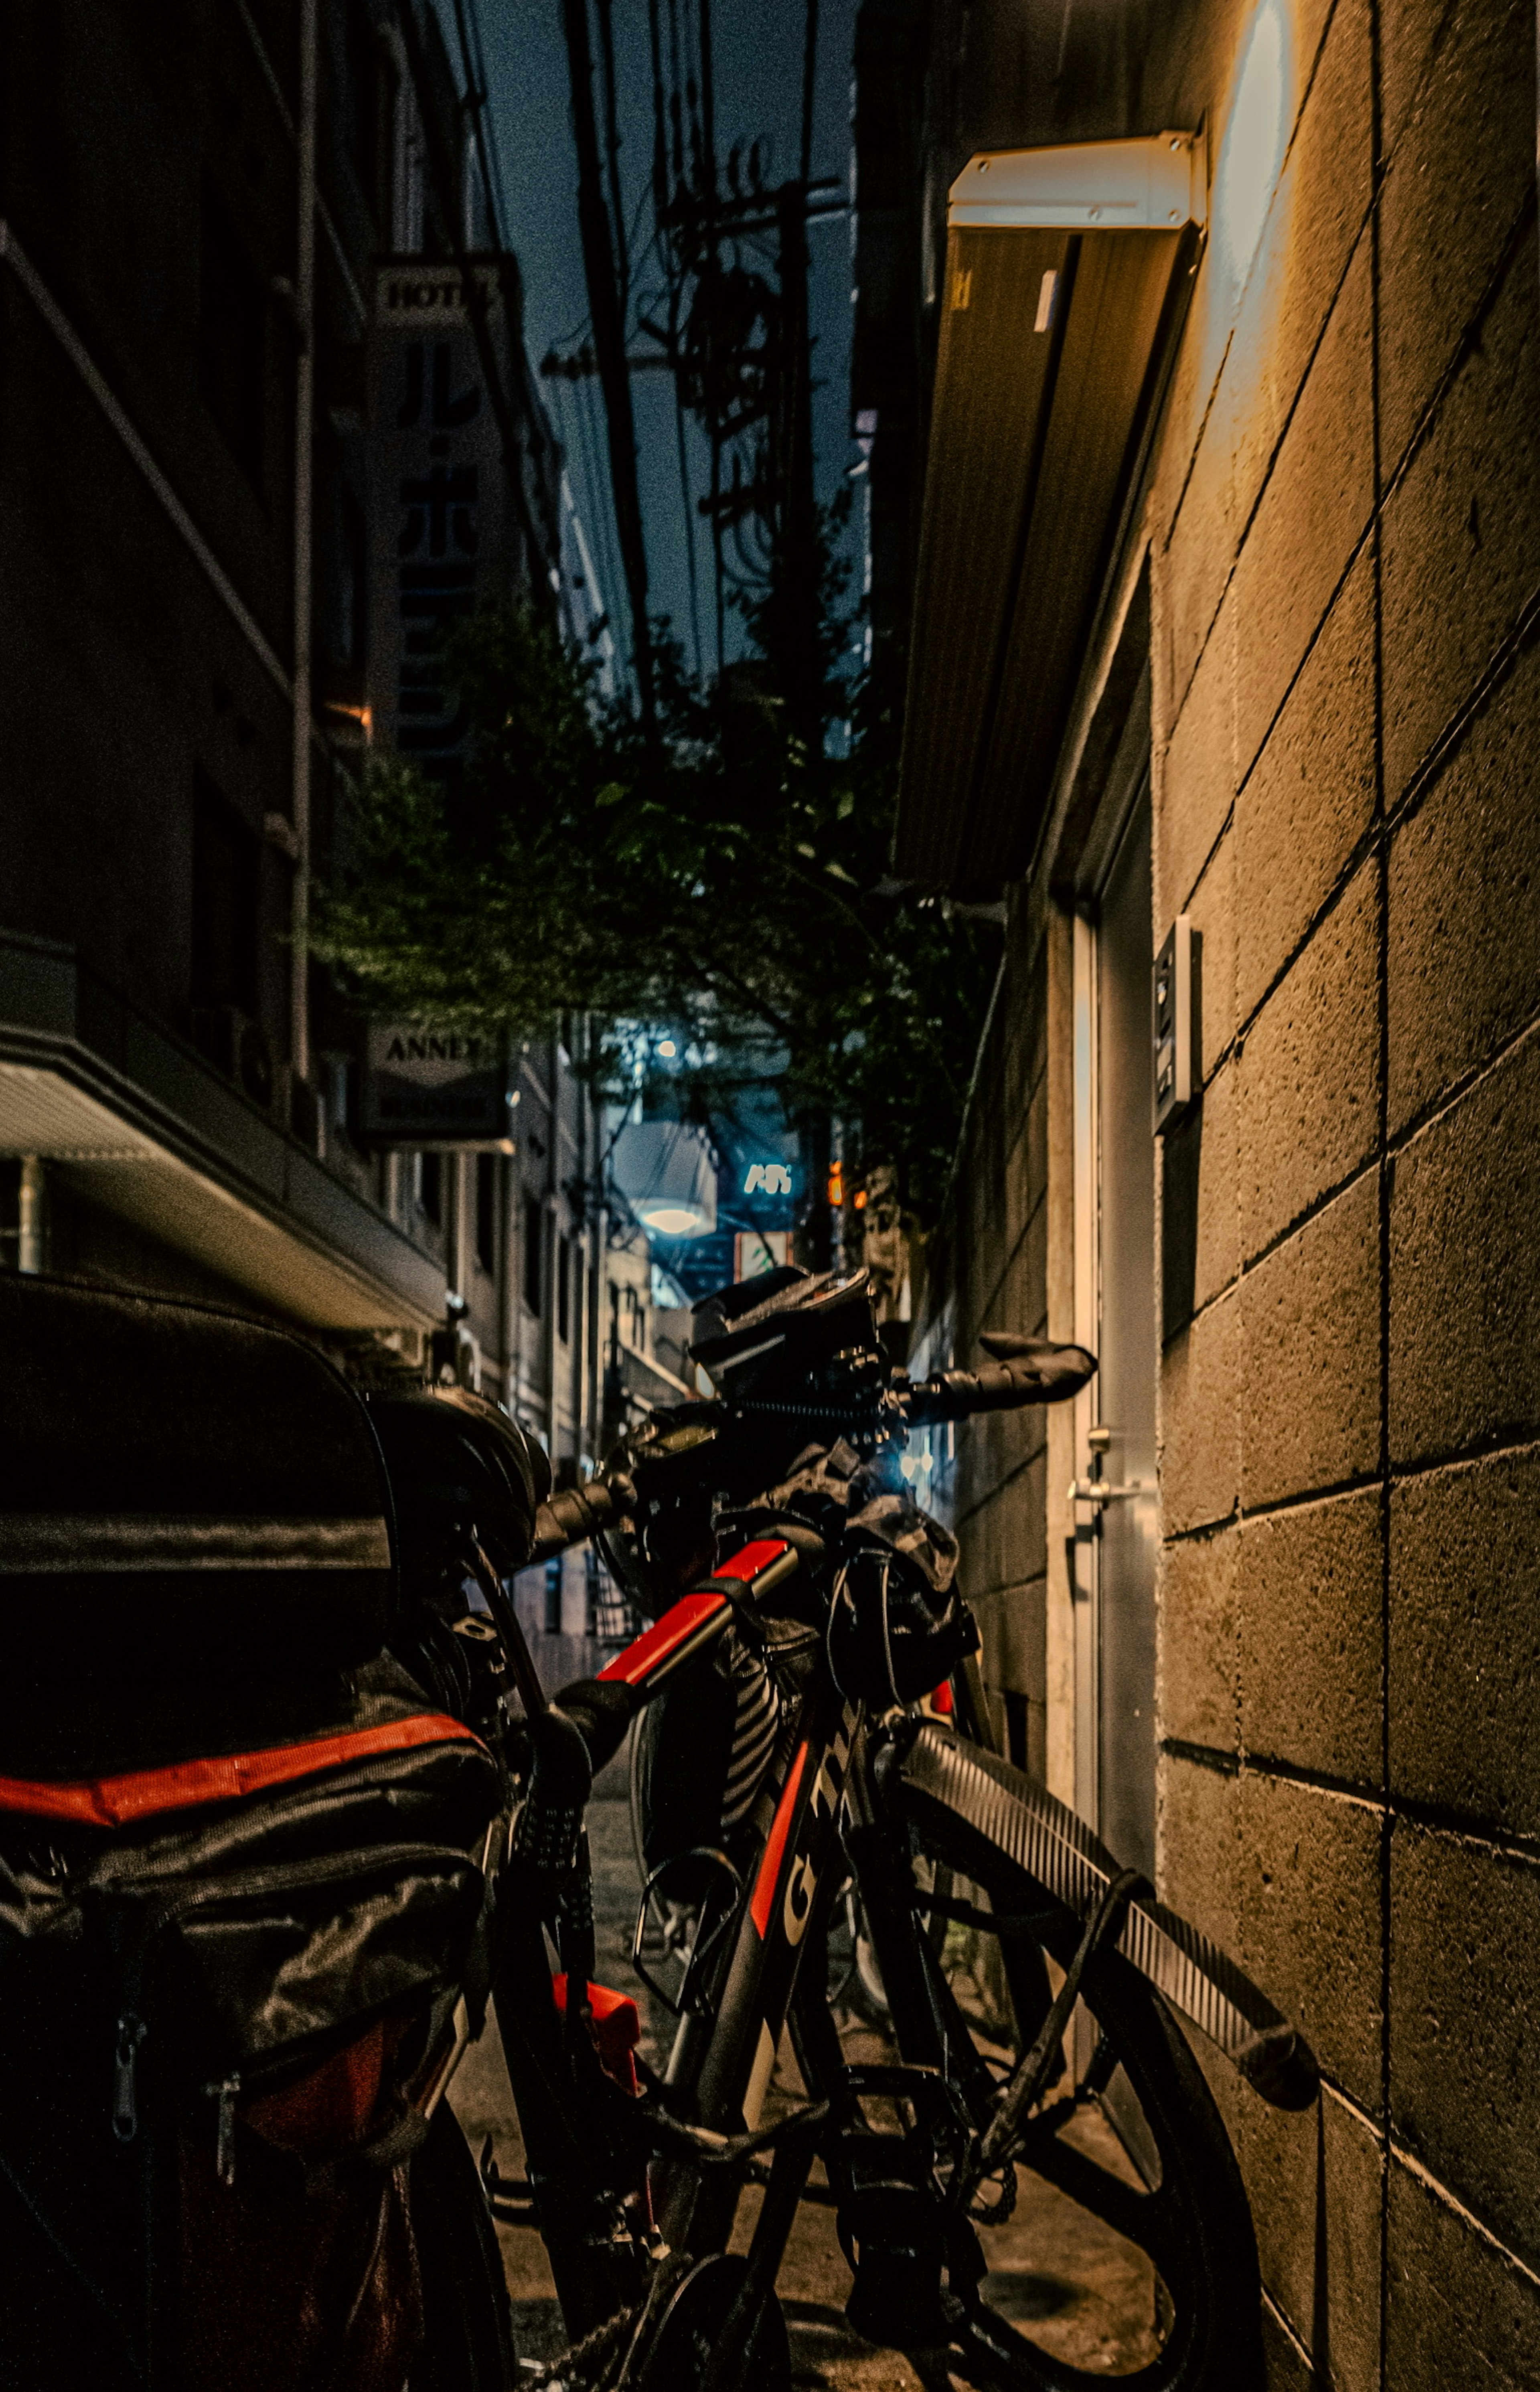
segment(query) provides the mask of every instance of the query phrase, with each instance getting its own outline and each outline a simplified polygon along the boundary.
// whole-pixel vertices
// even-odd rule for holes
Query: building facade
[[[318,1337],[352,1366],[449,1368],[516,1410],[568,1473],[595,1454],[602,1424],[608,1238],[596,1112],[562,1034],[512,1058],[520,1107],[503,1151],[395,1150],[359,1128],[364,1026],[304,946],[310,889],[346,868],[352,795],[369,755],[396,746],[443,770],[455,744],[433,682],[433,642],[449,603],[529,592],[581,637],[599,621],[591,565],[524,346],[517,263],[500,246],[464,82],[422,0],[184,0],[150,10],[0,6],[0,1262],[251,1307]],[[436,322],[417,323],[418,414],[378,388],[385,291],[447,292],[469,355],[464,289],[489,292],[491,381],[479,392]],[[485,533],[480,581],[447,588]]]
[[[919,1366],[973,1361],[987,1325],[1085,1338],[1103,1370],[1073,1413],[998,1418],[936,1446],[930,1480],[955,1526],[1010,1746],[1300,2020],[1324,2072],[1319,2110],[1283,2117],[1214,2068],[1257,2217],[1273,2385],[1520,2387],[1535,2381],[1540,2310],[1533,1951],[1540,1926],[1540,1777],[1533,1717],[1540,1408],[1530,1329],[1540,1262],[1533,1164],[1539,1023],[1536,613],[1540,603],[1540,306],[1533,11],[1488,0],[1451,8],[1285,0],[1116,11],[1057,1],[959,22],[935,11],[909,95],[916,186],[961,193],[918,229],[905,299],[932,423],[923,509],[882,534],[919,576],[897,869],[1005,911],[1000,975],[946,1218],[932,1242],[915,1332]],[[1155,136],[1195,138],[1140,352],[1126,243],[1165,234],[1033,228],[1013,314],[990,279],[1005,269],[961,212],[982,151],[999,180],[1011,151]],[[966,418],[985,451],[1037,373],[1027,414],[1042,472],[1016,494],[1001,450],[997,526],[974,508],[972,604],[999,568],[987,690],[948,713],[925,673],[950,653],[942,578]],[[1060,699],[1048,562],[1079,600]],[[1192,1021],[1162,1057],[1151,1007],[1181,970]],[[1156,1136],[1156,1073],[1192,1069]],[[1095,460],[1127,389],[1113,470]]]

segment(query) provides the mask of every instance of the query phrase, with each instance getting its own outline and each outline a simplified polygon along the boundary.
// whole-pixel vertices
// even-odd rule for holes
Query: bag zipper
[[[138,2130],[137,2075],[140,2051],[150,2031],[140,2011],[150,1945],[175,1922],[201,1907],[223,1900],[234,1906],[260,1899],[265,1892],[308,1887],[398,1870],[405,1864],[428,1860],[465,1866],[469,1856],[460,1848],[444,1845],[397,1844],[245,1873],[238,1888],[222,1881],[196,1885],[149,1907],[128,1972],[132,1999],[117,2020],[111,2116],[113,2135],[124,2144],[135,2140]],[[235,2102],[243,2083],[239,2071],[203,2088],[217,2099],[216,2174],[227,2186],[235,2180]]]

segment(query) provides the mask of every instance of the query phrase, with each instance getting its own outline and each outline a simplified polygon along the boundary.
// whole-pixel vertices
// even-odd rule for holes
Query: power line
[[[647,595],[647,565],[638,488],[636,438],[625,345],[625,324],[594,117],[594,68],[589,34],[588,0],[562,0],[568,58],[572,120],[579,166],[578,210],[596,358],[605,401],[612,496],[632,619],[632,650],[642,718],[648,725],[654,721],[654,691]]]

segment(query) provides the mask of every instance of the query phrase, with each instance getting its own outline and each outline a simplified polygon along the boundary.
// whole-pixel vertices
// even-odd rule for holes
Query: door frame
[[[1100,1343],[1104,1269],[1101,1198],[1103,1173],[1099,1075],[1099,915],[1102,897],[1135,810],[1151,789],[1150,684],[1146,670],[1131,706],[1075,873],[1072,934],[1073,1142],[1073,1269],[1075,1341],[1096,1352]],[[1074,1683],[1074,1809],[1097,1829],[1101,1814],[1101,1656],[1103,1584],[1102,1514],[1090,1506],[1072,1502],[1068,1505]],[[1090,1476],[1090,1433],[1101,1413],[1098,1383],[1094,1379],[1073,1402],[1073,1477]]]

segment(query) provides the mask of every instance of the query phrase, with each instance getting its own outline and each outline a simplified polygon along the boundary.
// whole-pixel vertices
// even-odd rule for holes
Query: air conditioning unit
[[[270,1045],[263,1027],[241,1009],[232,1006],[194,1008],[192,1018],[193,1041],[201,1052],[234,1083],[252,1102],[268,1112],[273,1107],[277,1078]]]

